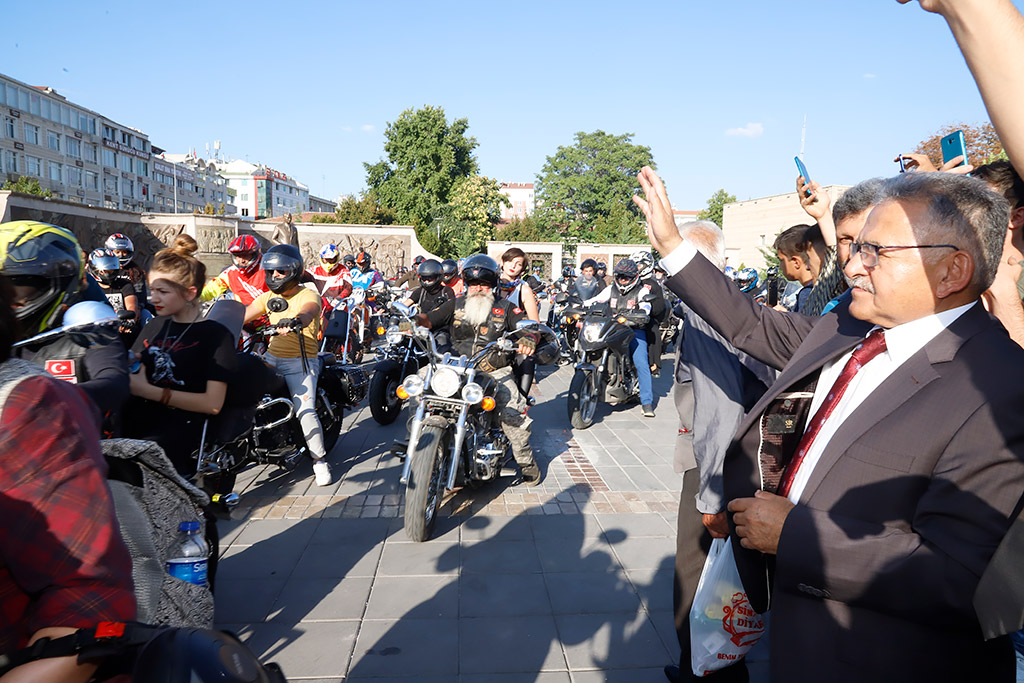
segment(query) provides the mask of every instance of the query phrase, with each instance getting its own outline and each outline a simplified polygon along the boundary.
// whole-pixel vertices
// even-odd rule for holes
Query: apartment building
[[[42,187],[51,191],[55,197],[77,203],[131,211],[149,211],[154,207],[150,190],[152,154],[148,136],[141,131],[118,123],[96,112],[70,102],[51,88],[31,86],[0,73],[0,178],[14,180],[22,176],[37,178]]]

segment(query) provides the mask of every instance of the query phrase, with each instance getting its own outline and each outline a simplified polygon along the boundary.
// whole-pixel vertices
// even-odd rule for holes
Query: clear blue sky
[[[893,159],[947,122],[987,120],[981,100],[944,21],[913,4],[900,5],[894,0],[804,2],[657,0],[641,4],[614,2],[260,2],[153,3],[99,2],[8,3],[0,45],[0,72],[33,85],[49,85],[73,101],[147,133],[154,144],[175,153],[221,140],[224,154],[264,163],[306,182],[313,193],[331,198],[365,188],[364,161],[375,161],[383,155],[383,131],[404,109],[429,104],[443,107],[450,118],[468,117],[482,173],[500,180],[531,182],[558,145],[570,145],[577,130],[633,133],[635,142],[650,147],[676,207],[697,210],[720,187],[743,199],[791,191],[796,173],[792,158],[799,150],[803,118],[807,116],[805,160],[811,176],[823,183],[851,184],[870,176],[895,174]]]

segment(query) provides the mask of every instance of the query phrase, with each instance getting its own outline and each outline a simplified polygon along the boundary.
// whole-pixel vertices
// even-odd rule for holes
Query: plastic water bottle
[[[167,571],[170,575],[183,581],[197,585],[206,586],[209,551],[204,539],[199,533],[200,525],[199,521],[180,522],[177,548],[167,563]]]

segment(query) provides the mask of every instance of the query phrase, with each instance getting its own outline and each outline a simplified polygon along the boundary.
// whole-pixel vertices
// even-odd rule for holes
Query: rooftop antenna
[[[799,157],[804,161],[804,156],[806,137],[807,120],[807,116],[805,112],[802,129]]]
[[[215,140],[213,145],[214,151],[214,155],[215,159],[220,160],[220,152],[221,144],[219,140]]]

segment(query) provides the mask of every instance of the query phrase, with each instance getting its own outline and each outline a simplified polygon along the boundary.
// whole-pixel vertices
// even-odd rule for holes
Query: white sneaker
[[[314,460],[313,466],[313,470],[315,477],[315,482],[317,486],[329,486],[332,482],[332,477],[330,468],[325,459]]]

